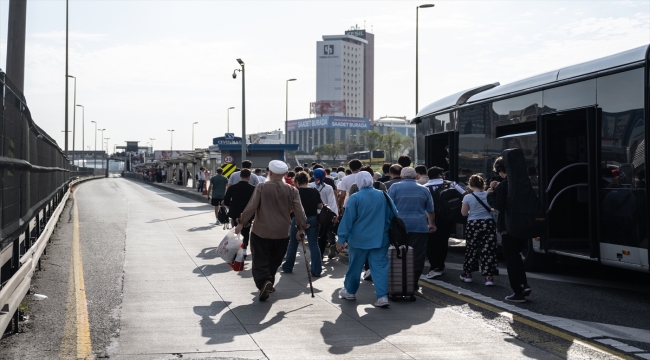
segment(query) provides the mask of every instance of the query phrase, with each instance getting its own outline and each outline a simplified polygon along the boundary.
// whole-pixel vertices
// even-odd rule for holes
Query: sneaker
[[[488,286],[492,286],[494,285],[493,278],[491,276],[487,276],[485,279],[485,285]]]
[[[372,281],[371,270],[369,269],[365,271],[362,276],[363,280],[370,281]]]
[[[336,250],[336,245],[331,245],[329,251],[328,255],[327,255],[329,259],[333,259],[336,255],[337,251]]]
[[[464,273],[460,275],[460,280],[465,282],[467,283],[471,283],[473,281],[472,278],[471,274],[467,273]]]
[[[259,291],[259,299],[260,301],[264,301],[268,299],[269,295],[270,292],[273,287],[270,281],[266,281],[263,286]]]
[[[378,298],[376,302],[372,306],[384,308],[388,308],[390,305],[387,295],[382,297]]]
[[[218,219],[215,224],[217,226],[218,226],[222,225]]]
[[[431,270],[425,277],[428,279],[432,279],[440,276],[444,274],[444,270],[440,269],[433,269],[435,270]]]
[[[517,294],[515,293],[511,295],[505,297],[505,300],[511,302],[522,303],[526,302],[526,301],[525,297],[521,294]]]
[[[348,293],[346,289],[344,288],[342,288],[339,292],[339,296],[344,299],[351,300],[356,300],[356,296],[357,295]]]
[[[531,295],[532,291],[532,290],[527,284],[522,291],[522,295],[525,297]]]

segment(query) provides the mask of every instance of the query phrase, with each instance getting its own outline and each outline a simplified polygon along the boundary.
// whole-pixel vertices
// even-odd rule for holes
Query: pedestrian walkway
[[[215,249],[227,231],[215,226],[212,207],[191,201],[147,184],[124,180],[119,186],[129,200],[124,271],[124,293],[121,314],[121,330],[117,349],[110,357],[121,359],[201,358],[288,359],[316,359],[332,357],[382,359],[426,359],[475,358],[486,359],[553,358],[548,353],[487,326],[481,322],[420,298],[415,302],[391,303],[391,309],[377,309],[371,305],[375,298],[371,282],[362,283],[355,301],[340,300],[338,296],[347,267],[335,260],[325,260],[323,277],[314,279],[315,298],[311,297],[301,250],[293,274],[278,273],[275,290],[267,302],[259,302],[250,271],[250,258],[243,272],[235,272],[217,256]]]

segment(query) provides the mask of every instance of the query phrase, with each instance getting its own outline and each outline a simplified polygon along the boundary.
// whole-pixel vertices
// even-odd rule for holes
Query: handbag
[[[400,217],[395,214],[391,221],[391,225],[389,229],[389,239],[390,245],[394,246],[396,250],[396,256],[401,259],[408,250],[408,232],[405,225],[403,221]],[[388,206],[392,208],[391,205],[389,196],[384,192],[384,196],[386,200]],[[403,252],[399,250],[404,249]]]

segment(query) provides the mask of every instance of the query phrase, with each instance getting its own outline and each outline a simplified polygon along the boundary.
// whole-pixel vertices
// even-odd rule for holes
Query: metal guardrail
[[[55,213],[64,201],[70,183],[82,177],[105,176],[105,169],[86,168],[72,165],[64,152],[51,137],[33,121],[24,96],[4,73],[0,71],[0,94],[3,98],[0,110],[0,199],[0,330],[4,330],[8,323],[5,319],[19,316],[12,304],[18,304],[28,290],[33,269],[42,252],[31,258],[26,257],[46,231]]]

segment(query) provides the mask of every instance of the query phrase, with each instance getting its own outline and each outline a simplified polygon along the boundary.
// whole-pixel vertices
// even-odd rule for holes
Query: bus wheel
[[[534,271],[541,270],[547,262],[546,255],[541,253],[535,252],[533,248],[533,239],[527,239],[526,243],[521,252],[522,259],[524,264],[525,271]]]

